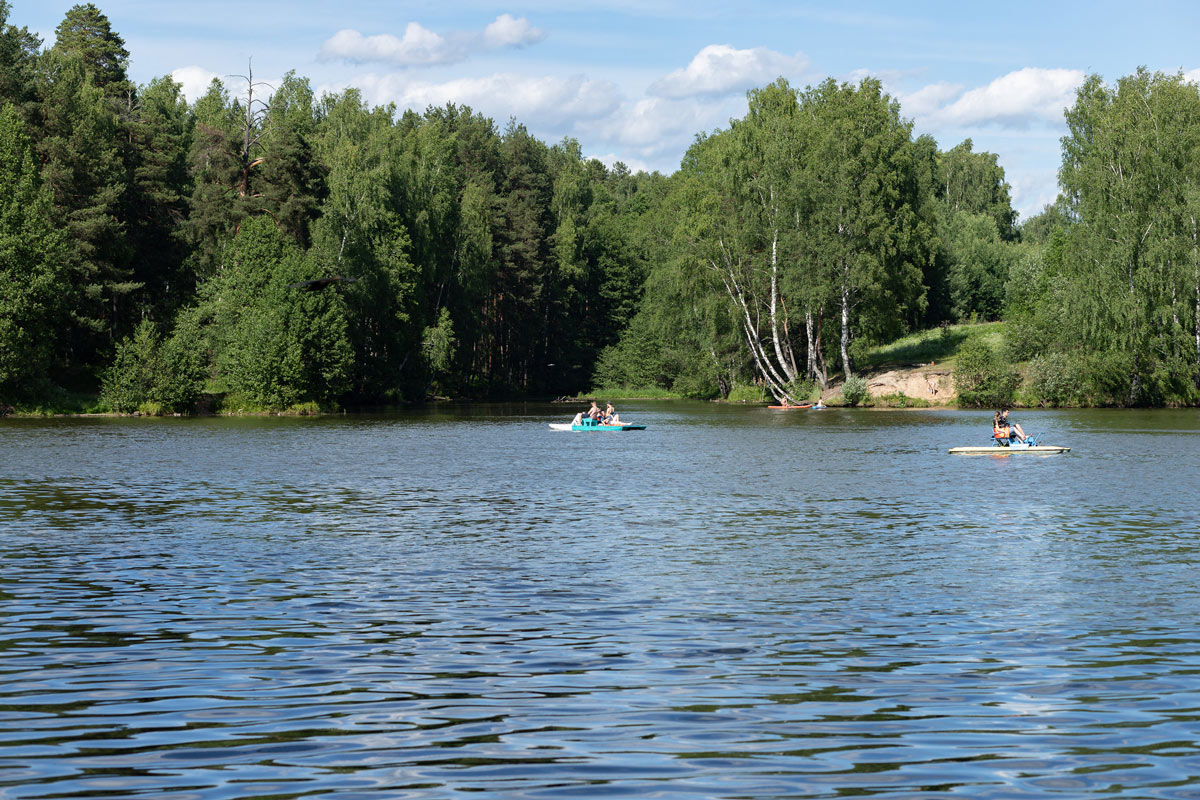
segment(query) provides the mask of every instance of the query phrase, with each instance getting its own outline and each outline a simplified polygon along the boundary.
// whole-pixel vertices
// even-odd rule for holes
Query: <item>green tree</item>
[[[237,140],[238,111],[232,104],[227,90],[219,80],[214,79],[205,93],[192,108],[194,127],[187,158],[192,190],[189,205],[190,212],[184,226],[185,235],[189,244],[189,272],[202,280],[211,276],[217,271],[225,250],[239,224],[251,210],[250,200],[238,192],[242,171]]]
[[[986,214],[961,211],[948,211],[941,226],[941,241],[948,259],[948,289],[951,316],[957,321],[965,321],[974,316],[990,319],[998,319],[1005,304],[1005,293],[1011,264],[1021,255],[1016,246],[1006,243],[999,234],[993,218]]]
[[[1060,180],[1070,215],[1078,220],[1068,228],[1069,241],[1064,250],[1064,271],[1070,287],[1071,327],[1090,355],[1087,364],[1095,366],[1095,385],[1108,394],[1109,402],[1128,404],[1157,404],[1169,399],[1191,401],[1200,375],[1200,249],[1200,172],[1195,157],[1200,141],[1200,90],[1181,76],[1139,71],[1107,87],[1097,75],[1086,80],[1067,114],[1069,135],[1064,138]]]
[[[325,181],[326,167],[315,156],[313,141],[316,135],[316,119],[313,93],[308,81],[289,72],[272,95],[262,135],[263,150],[261,170],[255,193],[263,208],[271,214],[279,226],[304,249],[310,244],[309,229],[327,192]]]
[[[121,135],[121,125],[114,105],[92,81],[83,59],[76,53],[55,47],[41,58],[41,135],[38,144],[45,180],[53,192],[57,220],[67,233],[72,249],[67,263],[73,295],[69,298],[72,320],[67,333],[72,366],[84,373],[97,364],[116,337],[126,297],[141,286],[132,280],[131,256],[121,212],[128,178]]]
[[[844,375],[849,378],[854,370],[851,346],[857,327],[875,338],[886,338],[903,330],[906,320],[918,319],[924,308],[923,266],[930,260],[934,235],[919,210],[923,200],[910,123],[899,118],[899,105],[882,92],[879,81],[865,78],[858,86],[828,80],[801,95],[802,112],[812,124],[812,139],[806,150],[805,189],[813,205],[807,221],[814,253],[824,266],[840,312],[839,348]]]
[[[113,30],[107,17],[92,2],[73,6],[56,29],[56,40],[54,48],[57,52],[78,58],[91,77],[91,82],[103,90],[108,97],[119,98],[133,90],[127,76],[130,55],[124,46],[124,40]]]
[[[346,285],[349,334],[355,354],[352,391],[361,399],[371,401],[399,400],[407,361],[418,344],[409,323],[415,309],[418,274],[408,256],[409,240],[397,208],[398,157],[400,138],[392,126],[390,108],[367,109],[356,89],[323,99],[322,123],[314,146],[326,170],[327,195],[314,228],[312,252],[318,272],[310,277],[340,275],[354,281]]]
[[[970,339],[960,350],[955,363],[954,382],[960,405],[977,407],[1003,407],[1011,404],[1013,396],[1020,381],[1020,375],[1006,363],[1003,358],[986,343],[978,339]]]
[[[973,153],[973,142],[969,138],[939,156],[937,163],[937,197],[949,211],[988,215],[994,222],[996,230],[1003,241],[1014,241],[1018,234],[1015,226],[1016,214],[1011,204],[1010,187],[1006,180],[1004,169],[999,166],[996,153]]]
[[[41,182],[21,116],[15,105],[6,102],[0,109],[0,286],[4,287],[0,294],[0,399],[9,401],[34,399],[48,390],[48,377],[58,356],[59,332],[65,311],[63,304],[67,286],[63,265],[67,250],[66,240],[54,223],[51,193]]]
[[[24,27],[19,29],[8,23],[11,5],[7,0],[0,0],[0,101],[14,104],[27,124],[36,121],[38,100],[36,76],[36,60],[42,44],[41,39]]]
[[[325,406],[334,405],[349,388],[354,353],[348,337],[345,300],[337,290],[305,291],[291,286],[314,272],[315,266],[277,229],[269,217],[249,217],[241,227],[231,247],[225,269],[205,285],[199,315],[207,322],[208,347],[213,355],[213,369],[218,383],[253,405],[274,410],[312,401]]]
[[[189,252],[185,228],[192,186],[187,159],[194,125],[179,84],[164,76],[140,88],[125,120],[127,150],[128,180],[120,214],[126,223],[126,241],[133,254],[131,281],[140,285],[133,313],[167,321],[195,292],[195,275],[187,267]]]

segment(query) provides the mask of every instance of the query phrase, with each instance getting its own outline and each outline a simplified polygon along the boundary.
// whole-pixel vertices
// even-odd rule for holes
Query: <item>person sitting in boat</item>
[[[602,417],[602,423],[606,425],[618,425],[623,424],[620,420],[611,402],[608,402]]]
[[[1004,425],[1008,427],[1016,434],[1020,441],[1024,442],[1028,437],[1020,425],[1009,420],[1009,409],[1003,408],[1000,413],[1001,419]]]
[[[994,412],[993,423],[993,437],[999,442],[1006,446],[1014,439],[1023,443],[1024,438],[1011,428],[1001,411]]]
[[[603,418],[603,413],[600,409],[596,401],[592,399],[590,407],[587,412],[587,416],[599,422]]]

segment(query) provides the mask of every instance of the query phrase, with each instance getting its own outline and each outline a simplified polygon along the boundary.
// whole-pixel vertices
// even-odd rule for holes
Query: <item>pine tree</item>
[[[66,248],[64,237],[52,220],[52,199],[49,190],[42,185],[20,114],[14,105],[7,103],[0,107],[0,286],[4,287],[0,294],[0,401],[7,402],[44,396],[48,389],[62,322],[66,277],[62,269]]]

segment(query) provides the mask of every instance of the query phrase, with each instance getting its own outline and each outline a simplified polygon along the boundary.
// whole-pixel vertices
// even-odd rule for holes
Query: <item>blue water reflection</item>
[[[1057,457],[959,458],[944,451],[986,435],[987,414],[964,412],[784,412],[694,404],[640,403],[620,409],[650,429],[619,435],[551,433],[545,423],[566,416],[558,406],[450,406],[390,416],[278,419],[4,421],[0,438],[0,798],[446,797],[468,791],[509,798],[622,797],[730,798],[953,795],[977,797],[1197,797],[1200,777],[1200,635],[1196,553],[1200,419],[1195,412],[1024,412],[1021,423],[1074,450]]]

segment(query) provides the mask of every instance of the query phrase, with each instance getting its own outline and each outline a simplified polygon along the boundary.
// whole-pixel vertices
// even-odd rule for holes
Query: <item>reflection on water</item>
[[[1200,637],[1196,552],[1200,419],[1195,412],[1024,412],[1021,424],[1074,451],[1054,457],[956,458],[945,449],[987,438],[989,415],[969,412],[784,412],[675,403],[621,407],[648,431],[616,435],[550,433],[545,423],[568,415],[560,406],[457,406],[383,418],[3,421],[0,435],[0,798],[112,797],[199,798],[385,797],[435,798],[472,790],[500,797],[836,797],[850,794],[1024,796],[1196,797],[1200,763]]]

